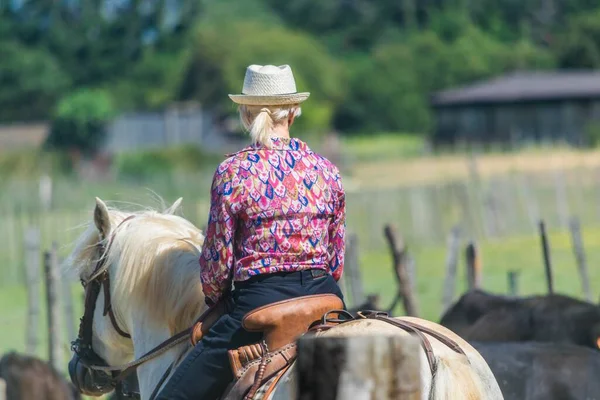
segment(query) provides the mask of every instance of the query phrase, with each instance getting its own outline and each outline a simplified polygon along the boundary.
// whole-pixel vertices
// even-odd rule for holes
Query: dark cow
[[[530,341],[568,343],[598,349],[600,334],[600,308],[596,305],[558,294],[517,298],[490,294],[480,290],[474,290],[463,295],[442,317],[440,323],[467,340],[492,342],[523,341]]]
[[[37,358],[13,352],[4,355],[0,360],[0,377],[6,382],[6,400],[77,400],[82,399],[80,395],[71,384],[64,379],[56,370],[46,362]]]
[[[584,347],[565,344],[544,343],[538,342],[510,343],[470,342],[477,351],[483,356],[496,378],[505,399],[532,400],[600,400],[600,353]]]

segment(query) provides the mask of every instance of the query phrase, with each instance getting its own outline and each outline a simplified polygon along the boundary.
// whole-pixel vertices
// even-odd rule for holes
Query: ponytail
[[[261,108],[260,111],[251,124],[249,128],[250,136],[253,144],[260,144],[265,146],[270,149],[271,143],[270,139],[274,124],[272,117],[271,111],[267,108]]]
[[[273,130],[276,125],[286,119],[291,113],[295,116],[299,116],[301,111],[297,105],[285,106],[274,108],[259,106],[254,106],[242,105],[239,109],[241,122],[245,129],[248,131],[253,144],[258,144],[270,149],[272,147],[271,136]]]

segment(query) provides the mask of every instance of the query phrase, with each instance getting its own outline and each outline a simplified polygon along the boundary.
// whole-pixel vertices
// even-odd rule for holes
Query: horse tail
[[[484,385],[476,371],[470,363],[466,356],[458,354],[444,357],[437,357],[437,369],[432,384],[429,400],[479,400],[486,399],[487,395],[484,391]]]

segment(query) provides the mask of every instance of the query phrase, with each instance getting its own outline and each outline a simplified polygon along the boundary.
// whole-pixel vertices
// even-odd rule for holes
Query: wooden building
[[[432,137],[434,144],[439,145],[463,143],[498,144],[518,146],[528,143],[541,143],[564,142],[578,146],[584,146],[590,143],[591,137],[600,135],[600,92],[600,71],[556,71],[552,72],[519,72],[459,88],[438,92],[431,96],[431,103],[435,116],[435,125]]]

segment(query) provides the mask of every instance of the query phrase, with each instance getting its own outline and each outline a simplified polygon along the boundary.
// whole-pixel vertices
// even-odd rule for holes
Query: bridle
[[[110,292],[110,278],[108,268],[106,268],[107,257],[117,231],[124,223],[134,218],[136,215],[130,215],[121,222],[113,232],[106,247],[102,241],[97,244],[98,250],[101,255],[89,279],[80,281],[85,291],[84,313],[80,321],[78,336],[71,346],[74,355],[69,364],[69,372],[72,382],[81,393],[92,395],[99,395],[107,393],[119,387],[124,379],[144,363],[159,356],[187,339],[191,328],[181,332],[161,343],[138,359],[129,363],[117,367],[110,366],[95,352],[92,345],[93,329],[93,318],[99,293],[103,290],[104,298],[103,316],[108,315],[115,331],[123,338],[131,339],[131,336],[120,327],[113,311]],[[174,365],[171,365],[157,386],[155,392],[166,378]],[[127,397],[140,397],[138,392],[122,393]]]

